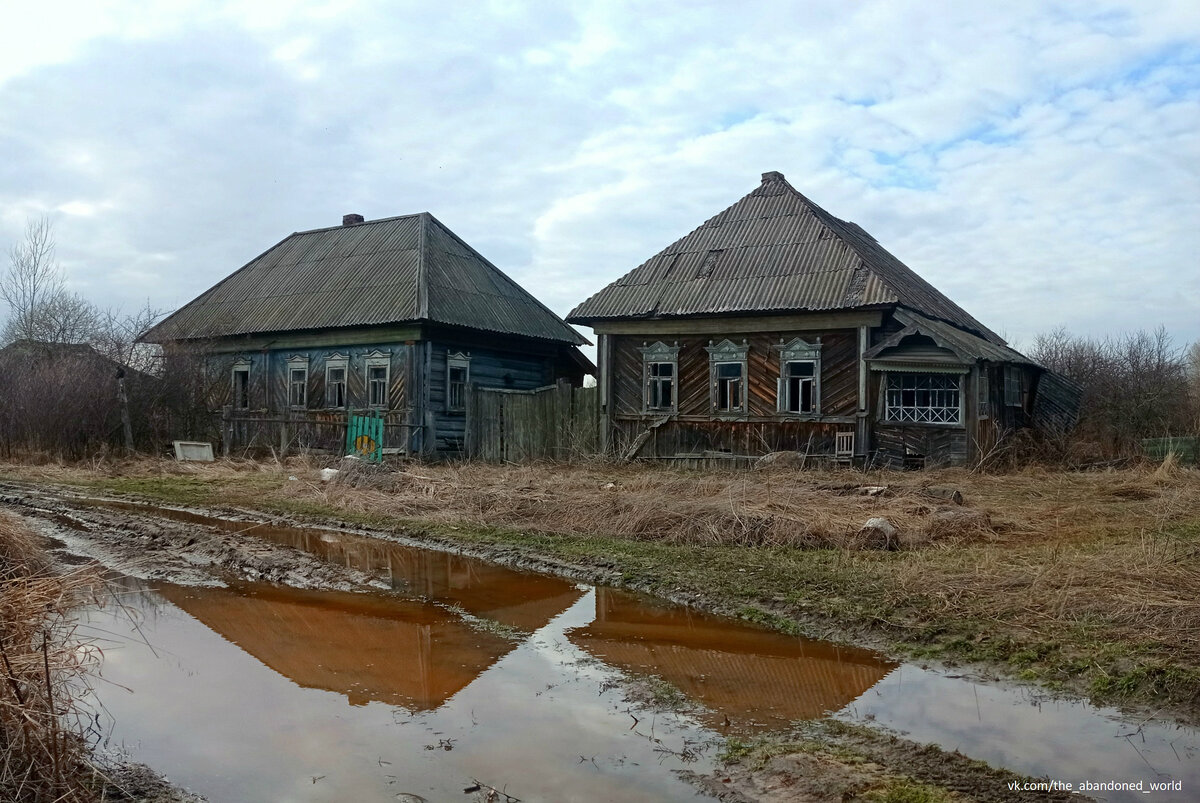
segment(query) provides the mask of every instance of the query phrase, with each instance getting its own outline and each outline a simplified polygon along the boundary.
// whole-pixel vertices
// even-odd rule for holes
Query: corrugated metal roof
[[[345,226],[294,233],[161,322],[143,338],[149,342],[272,332],[426,321],[581,345],[588,341],[427,212]]]
[[[999,345],[1003,341],[884,249],[858,225],[837,219],[794,189],[780,173],[765,173],[760,187],[576,307],[566,319],[581,325],[607,319],[645,318],[794,311],[822,311],[902,305],[972,331]]]
[[[871,359],[896,346],[906,337],[915,334],[923,334],[933,339],[936,344],[953,352],[963,361],[969,363],[981,360],[999,363],[1038,365],[1033,361],[1006,345],[994,343],[942,321],[935,320],[907,309],[897,309],[895,319],[906,327],[892,335],[864,353],[864,358]]]

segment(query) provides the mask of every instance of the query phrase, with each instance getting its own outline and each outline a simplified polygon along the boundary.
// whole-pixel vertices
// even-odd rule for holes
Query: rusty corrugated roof
[[[426,321],[581,345],[588,341],[431,215],[422,213],[351,225],[294,233],[167,318],[145,336],[147,342],[219,337],[231,335]]]
[[[889,253],[858,225],[837,219],[794,189],[779,172],[768,172],[757,189],[576,307],[566,318],[572,323],[589,324],[604,320],[658,318],[725,314],[839,310],[896,306],[907,307],[974,332],[997,344],[1004,341]]]

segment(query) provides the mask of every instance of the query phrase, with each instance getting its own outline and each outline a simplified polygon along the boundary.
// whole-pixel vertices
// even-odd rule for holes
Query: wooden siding
[[[326,410],[325,389],[325,377],[327,360],[335,355],[348,357],[347,370],[347,407],[357,410],[368,407],[366,376],[366,359],[371,354],[382,352],[389,355],[389,386],[387,411],[401,411],[409,406],[406,391],[409,347],[402,343],[379,343],[365,346],[274,350],[268,353],[268,383],[264,406],[271,411],[285,411],[290,409],[288,402],[289,359],[296,356],[308,358],[308,385],[307,410]]]
[[[779,344],[800,336],[811,343],[821,338],[821,375],[820,410],[822,418],[853,416],[857,409],[858,380],[857,331],[853,329],[817,331],[789,331],[727,336],[735,343],[747,342],[747,414],[737,418],[752,421],[795,421],[795,417],[778,413],[776,400],[779,374]],[[725,336],[705,334],[666,339],[669,346],[678,343],[678,401],[676,419],[682,421],[717,420],[712,408],[710,390],[710,361],[706,346],[724,341]],[[612,335],[612,358],[613,402],[615,415],[654,418],[661,417],[661,413],[643,414],[643,358],[638,348],[657,342],[640,336]]]
[[[433,420],[435,447],[438,452],[455,453],[462,450],[466,433],[466,411],[447,411],[447,359],[449,354],[460,352],[470,357],[469,380],[471,384],[483,388],[497,388],[515,390],[529,390],[553,384],[556,356],[555,352],[533,353],[510,350],[498,350],[460,339],[455,341],[434,341],[430,343],[430,359],[428,369],[428,392],[426,396],[429,414]]]

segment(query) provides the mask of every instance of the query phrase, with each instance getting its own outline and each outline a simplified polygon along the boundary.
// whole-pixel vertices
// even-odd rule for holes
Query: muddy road
[[[1124,723],[1111,712],[1033,692],[891,661],[867,650],[793,637],[611,588],[507,568],[386,534],[302,526],[242,511],[182,510],[12,483],[0,486],[0,503],[34,523],[67,554],[93,559],[118,573],[119,602],[87,610],[88,622],[115,642],[104,675],[134,693],[107,695],[112,741],[125,744],[140,759],[214,800],[458,799],[486,799],[492,787],[525,800],[836,800],[924,794],[924,799],[1051,800],[1069,796],[1011,789],[1026,775],[1076,779],[1178,778],[1183,801],[1199,783],[1195,731]]]

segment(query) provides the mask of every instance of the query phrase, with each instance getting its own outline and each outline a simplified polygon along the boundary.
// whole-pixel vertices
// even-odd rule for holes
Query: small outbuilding
[[[767,172],[755,190],[577,306],[566,321],[592,327],[597,334],[602,431],[615,451],[638,457],[683,458],[790,451],[888,465],[964,464],[979,458],[1007,433],[1039,422],[1063,428],[1074,420],[1074,389],[1021,354],[901,262],[858,225],[837,218],[797,191],[777,172]]]
[[[587,340],[428,212],[369,221],[358,215],[345,215],[341,226],[292,233],[153,328],[142,340],[163,345],[168,354],[200,354],[211,376],[211,406],[224,409],[229,437],[249,438],[248,422],[259,421],[285,427],[284,435],[300,433],[343,432],[348,411],[362,411],[384,419],[386,448],[404,453],[454,455],[462,451],[469,387],[473,386],[521,390],[553,384],[562,378],[577,386],[595,367],[577,348]],[[323,439],[336,449],[337,437],[326,434]]]

